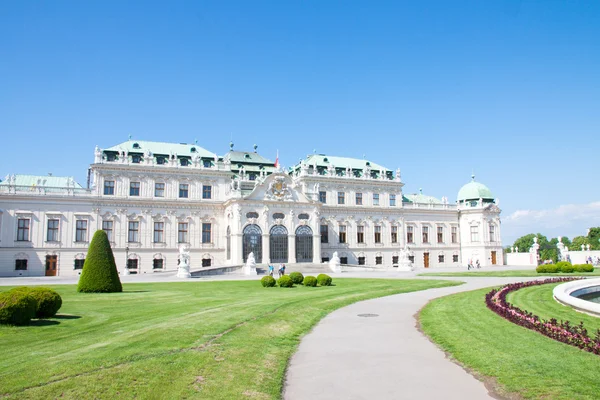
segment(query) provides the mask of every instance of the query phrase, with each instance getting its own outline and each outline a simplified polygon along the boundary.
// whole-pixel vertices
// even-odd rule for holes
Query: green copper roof
[[[415,203],[424,204],[442,204],[442,201],[432,196],[424,195],[420,189],[420,193],[411,194],[407,194],[403,195],[403,202]]]
[[[273,166],[274,162],[266,158],[255,152],[229,151],[223,158],[230,161],[232,165],[237,164],[261,164],[267,166]]]
[[[303,162],[308,165],[313,165],[316,163],[318,167],[327,167],[332,164],[336,168],[341,168],[364,169],[368,164],[372,170],[386,171],[390,171],[390,170],[382,166],[364,159],[349,158],[345,157],[330,156],[322,154],[313,154],[308,156]]]
[[[475,175],[472,176],[472,181],[463,186],[459,191],[457,197],[457,201],[479,200],[480,198],[488,200],[494,200],[494,196],[488,187],[481,183],[475,181]]]
[[[190,157],[194,155],[198,155],[203,158],[213,158],[217,155],[195,144],[174,143],[158,142],[135,140],[130,140],[119,144],[103,150],[106,151],[125,151],[137,153],[144,153],[149,150],[153,154],[171,155],[171,153],[176,154],[179,156],[186,156]]]
[[[48,187],[73,188],[84,188],[78,183],[71,177],[67,177],[51,176],[47,175],[43,176],[29,175],[14,175],[15,181],[11,185],[35,187],[40,186]],[[8,175],[0,184],[3,186],[9,185],[10,178]]]

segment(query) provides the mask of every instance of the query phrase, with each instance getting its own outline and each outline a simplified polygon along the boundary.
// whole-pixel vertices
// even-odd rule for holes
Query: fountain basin
[[[586,313],[595,316],[600,317],[600,302],[589,301],[590,298],[594,298],[594,300],[600,301],[600,278],[595,279],[585,279],[564,283],[557,286],[553,289],[553,297],[560,303],[573,308],[578,311]]]

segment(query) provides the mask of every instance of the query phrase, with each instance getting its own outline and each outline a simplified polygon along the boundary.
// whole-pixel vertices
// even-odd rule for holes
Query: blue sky
[[[428,194],[453,199],[474,170],[478,180],[488,185],[501,202],[505,243],[535,230],[552,236],[585,234],[586,227],[600,224],[600,189],[597,182],[600,121],[600,2],[596,1],[496,1],[239,1],[189,2],[51,1],[0,2],[0,173],[71,175],[84,184],[88,164],[93,161],[93,146],[108,147],[127,140],[129,134],[138,139],[197,143],[210,150],[224,155],[232,136],[236,149],[251,149],[255,142],[262,154],[273,159],[278,148],[282,164],[290,166],[311,152],[367,158],[393,169],[401,167],[406,193],[422,190]]]

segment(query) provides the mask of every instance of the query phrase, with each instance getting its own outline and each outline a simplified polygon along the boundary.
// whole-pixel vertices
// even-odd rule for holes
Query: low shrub
[[[293,272],[289,274],[289,276],[294,284],[302,284],[304,277],[302,273],[298,272]]]
[[[320,287],[321,286],[331,286],[332,282],[332,278],[328,275],[326,274],[319,274],[317,277],[317,281]]]
[[[567,273],[572,273],[574,270],[574,266],[569,263],[567,263],[562,265],[558,268],[560,268],[560,272]]]
[[[317,278],[313,276],[306,276],[303,281],[303,285],[309,287],[316,287],[317,285]]]
[[[58,293],[50,288],[40,287],[18,287],[11,290],[12,291],[17,291],[29,294],[36,302],[36,318],[49,318],[54,317],[62,305],[62,299]]]
[[[285,275],[278,279],[278,284],[280,287],[284,287],[289,288],[293,287],[294,283],[290,277],[291,276]]]
[[[269,276],[265,276],[261,279],[261,283],[263,287],[273,287],[276,285],[276,281],[272,276],[268,275]]]
[[[536,272],[539,273],[547,273],[547,265],[543,264],[536,267]]]
[[[554,264],[555,265],[550,264],[548,265],[546,265],[546,272],[549,273],[555,273],[559,272],[559,268],[558,265]]]
[[[575,272],[593,272],[594,270],[594,268],[592,264],[574,264],[573,267]]]
[[[572,264],[570,262],[566,261],[559,261],[561,262],[557,262],[556,265],[558,269],[559,272],[563,271],[563,266],[572,266]]]
[[[0,324],[19,325],[25,325],[29,323],[31,319],[35,317],[37,305],[36,301],[30,294],[25,291],[16,291],[13,290],[0,293]]]

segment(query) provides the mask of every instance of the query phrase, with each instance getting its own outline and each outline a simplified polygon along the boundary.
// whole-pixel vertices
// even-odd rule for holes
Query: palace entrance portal
[[[273,263],[288,263],[288,231],[284,226],[280,225],[274,225],[270,232],[270,261]]]
[[[254,253],[256,263],[262,263],[262,231],[259,226],[255,224],[251,224],[246,226],[243,231],[243,258],[244,264],[247,260],[248,256],[251,252]]]
[[[296,228],[296,260],[298,263],[305,262],[313,262],[313,234],[312,229],[308,226],[304,225]]]

